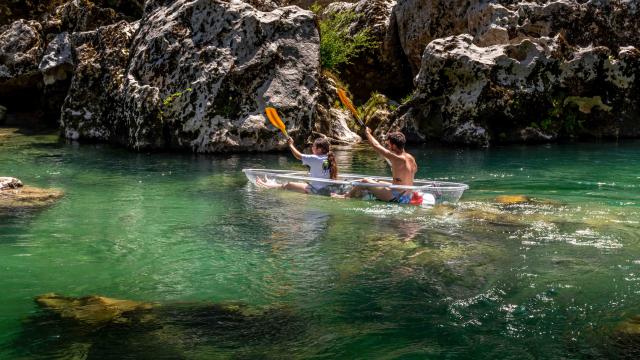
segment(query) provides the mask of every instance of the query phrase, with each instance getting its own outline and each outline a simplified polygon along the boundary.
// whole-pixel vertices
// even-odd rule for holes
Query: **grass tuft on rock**
[[[367,49],[374,48],[379,45],[370,34],[369,29],[363,29],[354,34],[350,34],[350,26],[358,19],[358,15],[352,11],[344,11],[328,15],[319,20],[320,40],[320,59],[322,68],[338,73],[338,69],[341,65],[350,64],[352,59],[362,52]],[[311,8],[316,14],[320,14],[321,9],[318,5]]]

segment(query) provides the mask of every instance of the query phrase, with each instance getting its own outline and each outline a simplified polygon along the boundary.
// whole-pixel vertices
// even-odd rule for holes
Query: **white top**
[[[310,177],[329,179],[330,177],[330,169],[328,165],[328,159],[327,155],[312,155],[302,154],[302,163],[310,167]],[[311,181],[310,184],[312,186],[316,189],[320,189],[328,185],[330,183],[321,182],[317,182]],[[325,166],[325,161],[327,163]]]

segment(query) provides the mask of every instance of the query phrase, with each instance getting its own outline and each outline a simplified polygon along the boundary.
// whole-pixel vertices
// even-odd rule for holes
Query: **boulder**
[[[640,9],[634,2],[622,1],[580,1],[574,0],[529,2],[525,1],[501,0],[482,1],[478,0],[398,0],[392,11],[399,41],[415,75],[419,72],[424,49],[432,40],[466,33],[472,35],[474,44],[485,47],[491,45],[518,43],[525,39],[551,37],[562,34],[570,44],[585,47],[589,45],[605,46],[616,51],[622,46],[640,47],[640,34],[635,30],[640,24]]]
[[[79,138],[99,140],[110,140],[117,142],[116,137],[120,137],[122,142],[126,143],[128,130],[122,119],[117,116],[121,110],[126,79],[126,65],[129,58],[129,47],[133,39],[133,35],[138,28],[137,23],[130,24],[123,21],[117,24],[102,27],[94,31],[71,34],[71,41],[75,50],[76,65],[68,93],[61,110],[60,122],[66,138],[75,140]]]
[[[396,115],[402,128],[426,138],[439,138],[448,143],[488,146],[489,142],[538,142],[557,138],[586,137],[635,137],[640,135],[640,122],[636,115],[640,110],[636,101],[640,85],[640,52],[632,47],[623,47],[616,53],[605,47],[589,47],[572,46],[560,35],[550,38],[525,39],[517,43],[482,47],[474,44],[472,35],[466,34],[433,40],[425,49],[420,72],[416,78],[417,94],[408,105],[400,109]]]
[[[42,28],[41,24],[35,21],[21,20],[17,20],[0,32],[0,99],[6,99],[10,97],[14,97],[18,92],[21,96],[23,91],[36,87],[41,83],[41,76],[38,70],[38,66],[44,50],[44,40],[41,33]]]
[[[92,139],[116,142],[135,149],[173,148],[204,152],[267,150],[285,147],[284,138],[275,136],[277,130],[265,123],[264,108],[271,105],[278,109],[291,135],[297,138],[306,135],[314,118],[314,106],[319,95],[319,40],[312,13],[296,7],[279,8],[270,12],[262,12],[241,1],[219,2],[179,0],[174,2],[148,1],[135,38],[134,33],[136,26],[124,24],[101,28],[82,37],[104,37],[103,41],[88,41],[78,47],[78,64],[69,95],[63,107],[62,122],[65,136],[72,139]]]
[[[32,20],[42,20],[55,11],[60,6],[66,3],[75,2],[75,0],[0,0],[0,26],[7,24],[19,19]],[[144,7],[144,0],[92,0],[91,3],[102,8],[110,8],[128,17],[134,18],[138,18],[142,15],[142,11]]]
[[[66,32],[70,33],[95,30],[100,27],[117,23],[123,20],[130,21],[135,21],[136,19],[125,15],[109,7],[109,1],[71,0],[59,6],[44,18],[43,24],[46,32],[54,34],[62,32]],[[104,7],[100,6],[101,3],[108,7]]]

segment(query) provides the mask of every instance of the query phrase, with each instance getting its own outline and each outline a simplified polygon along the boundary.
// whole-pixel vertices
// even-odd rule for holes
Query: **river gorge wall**
[[[640,137],[639,81],[640,4],[634,1],[522,1],[362,0],[358,2],[324,2],[324,13],[352,11],[359,15],[348,27],[353,34],[365,28],[379,45],[361,53],[331,75],[321,68],[319,23],[323,16],[308,10],[309,2],[281,0],[174,0],[120,1],[116,0],[28,1],[0,0],[0,106],[7,107],[5,123],[24,126],[28,120],[59,127],[64,137],[73,140],[104,141],[139,150],[183,150],[201,152],[266,151],[285,148],[285,141],[263,117],[265,106],[276,106],[294,139],[304,142],[322,133],[337,143],[354,143],[361,138],[349,129],[349,114],[337,105],[336,80],[346,83],[357,103],[364,103],[373,91],[392,99],[382,117],[371,124],[379,134],[396,129],[404,131],[413,142],[438,142],[477,146],[513,142],[540,142],[580,138]]]

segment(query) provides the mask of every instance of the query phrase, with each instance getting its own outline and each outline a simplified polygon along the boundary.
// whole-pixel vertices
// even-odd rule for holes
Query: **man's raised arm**
[[[375,138],[371,132],[371,129],[367,126],[365,132],[368,140],[376,152],[377,152],[386,158],[390,160],[395,160],[400,159],[400,156],[390,151],[380,144]]]

